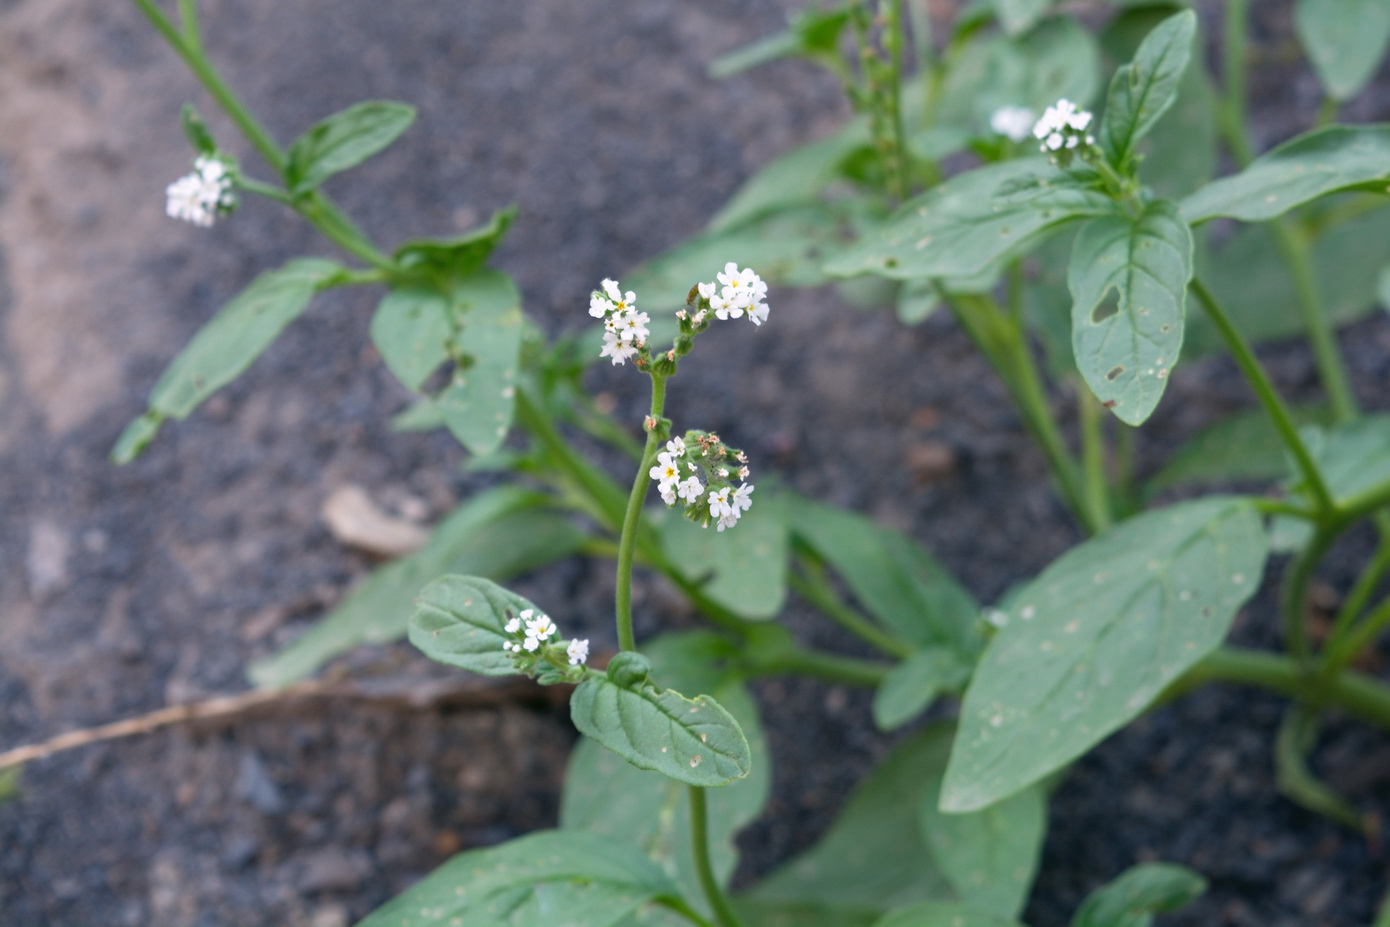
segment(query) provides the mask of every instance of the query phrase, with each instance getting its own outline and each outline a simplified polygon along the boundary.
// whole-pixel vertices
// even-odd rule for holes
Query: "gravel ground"
[[[204,97],[128,4],[87,0],[0,0],[0,723],[3,747],[243,687],[245,665],[293,639],[373,565],[329,534],[319,510],[333,489],[356,483],[389,506],[437,519],[481,484],[457,468],[463,454],[446,436],[392,434],[385,421],[408,401],[366,343],[372,293],[328,293],[244,376],[124,470],[108,465],[105,453],[176,349],[256,272],[319,246],[295,219],[259,201],[207,233],[163,218],[162,187],[188,168],[176,108]],[[703,70],[714,55],[777,29],[792,0],[645,0],[622,13],[588,0],[467,4],[417,0],[384,14],[379,2],[205,2],[210,49],[256,112],[285,140],[324,114],[367,96],[410,100],[421,119],[398,146],[330,189],[382,242],[462,230],[515,201],[522,215],[494,262],[518,278],[528,309],[551,334],[588,322],[580,308],[592,284],[695,232],[746,175],[781,150],[829,131],[846,112],[832,80],[795,63],[716,83]],[[77,751],[29,767],[21,800],[0,806],[0,924],[177,926],[347,925],[462,847],[487,845],[554,822],[563,761],[574,736],[563,709],[536,694],[407,705],[405,698],[309,701]],[[905,331],[885,315],[849,311],[829,292],[774,292],[774,323],[750,338],[715,337],[672,384],[672,417],[698,417],[802,492],[869,513],[920,538],[985,602],[1044,566],[1078,539],[995,379],[945,318]],[[1244,690],[1213,687],[1145,718],[1083,759],[1056,795],[1041,875],[1026,916],[1032,927],[1060,927],[1087,891],[1141,859],[1183,861],[1212,879],[1210,895],[1167,925],[1368,925],[1388,872],[1383,850],[1277,797],[1268,752],[1282,703]],[[864,693],[778,679],[759,685],[777,770],[770,812],[744,834],[744,883],[815,838],[860,775],[889,745],[872,732]],[[1317,100],[1310,74],[1289,70],[1289,3],[1269,1],[1258,10],[1257,127],[1266,143],[1295,132]],[[1145,460],[1250,398],[1229,364],[1211,360],[1178,375],[1143,441]],[[1318,767],[1362,805],[1390,819],[1390,749],[1381,735],[1349,723],[1328,728]],[[603,640],[609,567],[574,559],[524,584],[537,601],[568,601],[574,623]],[[1375,318],[1343,336],[1362,402],[1384,409],[1390,327]],[[346,673],[435,681],[450,678],[401,646],[354,656]],[[1311,362],[1291,346],[1266,353],[1279,382],[1295,396],[1316,396]],[[1238,621],[1241,643],[1272,644],[1273,596],[1267,588]],[[1329,589],[1344,588],[1370,540],[1354,537],[1324,575]],[[657,588],[644,584],[646,630],[686,620]],[[793,606],[787,620],[818,644],[854,648]],[[1348,110],[1359,121],[1387,116],[1385,78]],[[632,409],[631,378],[600,370],[592,382]]]

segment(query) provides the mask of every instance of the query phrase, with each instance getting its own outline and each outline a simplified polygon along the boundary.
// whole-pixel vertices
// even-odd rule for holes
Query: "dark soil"
[[[128,3],[91,0],[3,0],[0,17],[0,747],[244,688],[245,665],[291,640],[373,566],[333,538],[318,513],[333,488],[358,483],[388,505],[438,518],[483,483],[458,469],[464,454],[446,436],[392,434],[386,420],[408,400],[366,344],[373,293],[327,294],[251,371],[123,470],[106,463],[110,445],[180,344],[257,272],[319,245],[296,219],[260,201],[208,233],[164,219],[163,186],[188,168],[176,110],[188,98],[212,107]],[[792,1],[490,2],[204,3],[212,52],[256,112],[285,140],[324,114],[368,96],[416,103],[421,120],[393,151],[334,183],[331,190],[382,242],[460,231],[515,201],[522,216],[495,261],[519,280],[529,312],[552,334],[581,327],[591,286],[696,231],[745,176],[776,153],[828,131],[846,112],[832,80],[795,63],[716,83],[703,70],[713,55],[776,30]],[[347,925],[455,852],[553,824],[571,728],[563,710],[538,695],[410,706],[401,698],[302,702],[66,753],[25,770],[22,799],[0,806],[0,922],[7,926]],[[997,382],[946,318],[905,331],[886,315],[849,310],[830,292],[774,292],[773,322],[751,337],[713,336],[672,385],[672,417],[715,429],[802,492],[866,512],[921,539],[985,602],[1038,570],[1079,539]],[[1141,720],[1083,759],[1056,795],[1040,878],[1026,917],[1034,927],[1062,926],[1085,893],[1142,859],[1188,863],[1212,880],[1207,897],[1165,924],[1357,927],[1370,923],[1389,864],[1382,847],[1291,805],[1276,793],[1269,750],[1282,702],[1244,690],[1212,687]],[[809,843],[888,742],[873,733],[864,692],[779,679],[760,685],[777,770],[772,807],[743,837],[745,882]],[[1259,134],[1270,143],[1304,126],[1316,98],[1309,74],[1288,71],[1289,2],[1259,4]],[[1200,426],[1251,401],[1230,364],[1208,360],[1178,375],[1143,441],[1148,462]],[[1390,821],[1390,748],[1380,733],[1338,721],[1325,734],[1318,767],[1355,801]],[[608,565],[571,560],[521,584],[539,602],[566,603],[565,622],[607,643]],[[1375,318],[1343,336],[1363,404],[1384,409],[1390,327]],[[351,657],[349,673],[425,681],[448,677],[401,645]],[[1313,367],[1301,348],[1267,352],[1279,383],[1296,397],[1316,397]],[[1241,643],[1274,644],[1271,589],[1240,617]],[[688,620],[655,585],[642,583],[644,632]],[[1370,541],[1360,537],[1324,574],[1329,590],[1345,590]],[[788,619],[807,639],[853,651],[855,646],[793,607]],[[592,382],[636,409],[632,371],[600,371]],[[1384,82],[1348,111],[1356,120],[1386,117]]]

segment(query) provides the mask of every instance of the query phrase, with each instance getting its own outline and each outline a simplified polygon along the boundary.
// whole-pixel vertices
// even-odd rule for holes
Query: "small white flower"
[[[717,531],[721,532],[736,525],[741,514],[736,511],[729,514],[720,515],[717,524]]]
[[[760,326],[768,318],[769,307],[765,302],[759,301],[749,306],[747,310],[748,318],[756,325]]]
[[[717,284],[712,282],[707,283],[702,282],[697,285],[698,292],[701,297],[706,300],[712,299],[715,294]]]
[[[639,350],[636,344],[621,340],[612,330],[604,333],[604,345],[600,353],[600,357],[610,356],[614,365],[624,364],[628,358],[635,356]]]
[[[707,311],[702,309],[695,313],[691,320],[693,325],[698,326],[703,323],[703,322],[707,316]]]
[[[521,647],[528,652],[534,652],[540,647],[540,639],[531,635],[527,635]]]
[[[1036,114],[1030,108],[1016,105],[1006,105],[995,110],[990,119],[991,129],[997,134],[1005,136],[1015,143],[1022,141],[1027,137],[1036,119]]]
[[[746,466],[741,466],[736,473],[740,480],[747,480],[750,472],[749,468]]]
[[[716,317],[721,320],[742,317],[744,309],[739,295],[727,288],[714,296],[711,301]]]
[[[218,216],[227,214],[237,205],[233,188],[233,176],[224,163],[215,158],[201,156],[195,160],[193,172],[180,178],[166,188],[166,212],[170,217],[188,221],[201,227],[210,227]]]
[[[727,486],[719,490],[709,492],[707,499],[711,513],[717,517],[732,516],[737,517],[734,512],[729,500],[731,488]]]
[[[679,464],[670,452],[664,451],[658,454],[656,465],[652,466],[649,471],[649,476],[663,487],[669,484],[673,484],[679,480]]]
[[[686,446],[682,437],[677,436],[668,441],[665,446],[667,451],[673,458],[683,456],[686,451]]]
[[[617,281],[610,279],[604,279],[601,283],[604,292],[610,301],[616,302],[622,298],[622,294]]]
[[[733,494],[730,501],[731,508],[736,512],[745,511],[751,508],[751,495],[755,487],[751,484],[743,483]]]
[[[587,639],[582,640],[571,640],[567,647],[567,653],[570,665],[574,666],[583,665],[587,661],[589,653],[589,643]]]
[[[514,617],[505,624],[504,630],[510,634],[515,634],[520,630],[521,624],[521,619],[517,617]]]
[[[589,307],[589,314],[595,318],[604,318],[605,316],[612,307],[612,303],[606,297],[596,292],[591,297]]]
[[[674,483],[663,483],[658,486],[659,494],[664,504],[670,507],[674,505],[678,496],[677,489],[678,484]]]
[[[633,343],[644,341],[649,335],[648,323],[650,319],[647,313],[631,310],[615,316],[616,331],[620,339]]]
[[[1041,147],[1044,152],[1052,152],[1075,149],[1083,142],[1093,144],[1093,137],[1085,134],[1094,117],[1089,111],[1078,110],[1074,104],[1065,99],[1061,99],[1053,106],[1048,108],[1033,127],[1033,135],[1042,143]]]
[[[535,637],[542,641],[547,640],[556,633],[558,629],[552,620],[547,616],[543,614],[526,622],[528,637]]]
[[[685,503],[690,504],[697,502],[702,492],[703,488],[698,478],[694,476],[691,476],[677,484],[676,491],[679,496]]]

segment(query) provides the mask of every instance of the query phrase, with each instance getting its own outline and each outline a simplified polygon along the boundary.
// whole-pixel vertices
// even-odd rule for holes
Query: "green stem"
[[[650,481],[648,471],[656,458],[659,441],[655,423],[663,415],[666,385],[664,376],[652,373],[652,393],[649,425],[644,450],[627,504],[621,527],[617,568],[617,584],[615,602],[618,642],[621,650],[636,650],[631,605],[631,587],[634,549],[636,545],[642,506]]]
[[[1330,125],[1336,121],[1340,108],[1340,101],[1330,96],[1325,96],[1321,102],[1315,117],[1313,129],[1321,128]]]
[[[1082,447],[1082,464],[1087,506],[1095,519],[1099,531],[1104,531],[1112,522],[1108,483],[1105,471],[1104,437],[1102,431],[1102,410],[1098,402],[1082,382],[1078,387],[1078,409]]]
[[[806,649],[796,649],[783,652],[775,656],[758,662],[753,668],[757,675],[798,675],[838,684],[844,684],[873,689],[881,684],[893,667],[881,662]]]
[[[740,927],[740,923],[731,909],[714,873],[709,854],[708,835],[708,815],[705,789],[695,786],[688,786],[690,812],[692,851],[698,877],[705,896],[721,927]]]
[[[1322,672],[1327,677],[1335,676],[1346,666],[1390,624],[1390,597],[1383,601],[1358,624],[1342,636],[1335,639],[1326,647]]]
[[[1224,45],[1223,96],[1219,110],[1219,125],[1232,157],[1240,168],[1247,166],[1254,158],[1246,127],[1246,79],[1249,0],[1227,0],[1224,24]]]
[[[192,47],[200,51],[202,47],[202,40],[198,17],[197,0],[179,0],[178,5],[182,27],[182,34],[185,41]]]
[[[1363,826],[1359,815],[1353,807],[1310,770],[1305,759],[1315,745],[1320,725],[1320,712],[1306,705],[1293,705],[1287,710],[1277,735],[1275,746],[1276,773],[1278,788],[1287,797],[1308,810],[1324,815],[1354,830],[1361,831]]]
[[[1021,326],[1004,318],[988,297],[962,294],[954,295],[938,286],[939,297],[949,306],[957,320],[989,362],[1013,398],[1027,431],[1042,451],[1065,502],[1088,533],[1093,534],[1100,530],[1099,521],[1088,505],[1079,466],[1067,448],[1051,412],[1041,380]]]
[[[1271,224],[1277,245],[1283,255],[1294,284],[1297,300],[1313,350],[1320,377],[1326,391],[1337,422],[1344,423],[1354,419],[1359,412],[1344,362],[1336,342],[1332,325],[1325,312],[1318,293],[1309,256],[1310,242],[1305,232],[1286,217]]]
[[[1370,676],[1346,669],[1333,679],[1321,679],[1307,673],[1304,667],[1290,657],[1265,652],[1223,647],[1201,661],[1172,685],[1162,698],[1165,702],[1210,682],[1238,683],[1279,693],[1322,708],[1338,709],[1383,729],[1390,730],[1390,688]]]
[[[1330,516],[1336,508],[1331,495],[1306,445],[1298,434],[1297,427],[1286,405],[1263,370],[1250,347],[1215,298],[1199,278],[1194,277],[1190,286],[1225,342],[1228,349],[1265,410],[1270,416],[1286,447],[1293,456],[1308,488],[1312,494],[1320,517]]]
[[[1338,612],[1328,636],[1327,652],[1330,658],[1331,652],[1365,610],[1371,598],[1390,566],[1390,539],[1383,538],[1371,560],[1363,569],[1352,589]]]
[[[843,628],[889,656],[905,658],[914,652],[914,648],[884,631],[854,609],[848,606],[836,596],[820,566],[803,558],[801,562],[804,568],[801,572],[794,570],[788,572],[788,581],[792,589],[810,604],[819,609]]]

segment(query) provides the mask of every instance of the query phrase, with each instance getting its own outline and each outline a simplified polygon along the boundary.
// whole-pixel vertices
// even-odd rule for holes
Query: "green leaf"
[[[969,679],[969,668],[956,653],[939,647],[915,652],[892,669],[879,687],[875,690],[872,708],[875,723],[881,731],[891,731],[914,719],[929,707],[942,693],[960,691]]]
[[[258,687],[281,686],[308,677],[329,660],[361,644],[377,644],[405,637],[416,594],[430,581],[446,573],[481,575],[500,582],[575,552],[584,542],[584,534],[563,514],[551,508],[548,496],[514,486],[491,490],[469,500],[436,527],[426,545],[408,557],[379,568],[357,586],[330,613],[288,647],[251,665],[248,675]]]
[[[558,927],[569,924],[587,927],[615,927],[655,899],[676,897],[676,888],[659,868],[635,849],[599,835],[575,831],[539,831],[492,848],[457,854],[420,882],[368,916],[357,927]]]
[[[1225,418],[1204,429],[1171,456],[1163,468],[1148,481],[1144,492],[1151,495],[1176,486],[1208,485],[1247,481],[1275,482],[1286,474],[1285,445],[1267,413],[1259,408]],[[1325,406],[1304,406],[1291,409],[1295,422],[1329,424],[1333,416]]]
[[[390,290],[381,301],[372,319],[370,331],[372,339],[387,366],[404,385],[413,390],[419,390],[424,381],[448,359],[448,343],[454,332],[449,299],[441,293],[432,290],[404,287]]]
[[[849,10],[843,7],[822,10],[808,9],[793,15],[786,31],[724,54],[709,64],[709,74],[716,78],[726,78],[746,70],[781,59],[799,55],[815,60],[828,57],[838,57],[839,38],[850,17]]]
[[[1101,193],[1071,186],[1059,171],[1037,158],[1024,158],[978,168],[956,176],[899,208],[877,234],[870,233],[826,265],[825,272],[833,276],[853,276],[867,272],[898,279],[971,276],[1030,243],[1035,237],[1070,220],[1083,216],[1104,215],[1115,211],[1112,201]],[[1029,202],[1002,205],[991,198],[1007,183],[1031,176],[1049,185],[1055,196],[1042,205]]]
[[[1009,604],[1007,623],[992,640],[977,665],[961,710],[961,726],[943,787],[941,806],[947,812],[975,811],[1007,797],[1065,765],[1143,711],[1172,682],[1222,643],[1236,611],[1258,587],[1267,553],[1267,539],[1258,513],[1246,499],[1213,497],[1144,513],[1078,546],[1050,566]]]
[[[873,927],[1023,927],[1010,917],[1002,917],[968,904],[933,902],[925,902],[892,912],[874,923]]]
[[[1150,927],[1154,914],[1180,909],[1202,895],[1207,889],[1207,882],[1194,871],[1179,865],[1160,863],[1146,863],[1131,868],[1107,885],[1092,893],[1083,903],[1071,921],[1071,927]]]
[[[744,183],[709,223],[708,232],[718,232],[734,228],[742,223],[769,213],[818,202],[827,187],[840,176],[841,163],[854,151],[870,142],[867,119],[854,119],[831,136],[796,148],[768,163]]]
[[[758,927],[871,927],[880,918],[877,910],[848,908],[832,904],[789,901],[771,901],[744,896],[731,899],[733,909],[744,925],[752,924]]]
[[[153,411],[149,411],[131,420],[122,431],[110,454],[110,460],[117,465],[124,465],[132,462],[141,455],[156,436],[165,419],[164,415]]]
[[[1269,229],[1258,225],[1241,227],[1218,250],[1198,250],[1197,273],[1225,308],[1240,332],[1252,342],[1261,343],[1304,335],[1307,326],[1288,269]],[[1370,316],[1376,309],[1378,272],[1390,259],[1390,209],[1382,208],[1335,226],[1317,237],[1311,253],[1316,283],[1326,317],[1339,327]],[[1183,356],[1189,358],[1225,349],[1223,341],[1202,312],[1189,317]]]
[[[408,621],[408,635],[411,643],[432,660],[487,676],[506,676],[516,674],[513,658],[502,648],[511,638],[503,628],[506,623],[524,610],[544,611],[526,599],[488,580],[476,576],[445,575],[428,584],[415,599],[415,610]]]
[[[194,105],[190,103],[185,103],[180,112],[181,122],[186,138],[195,151],[202,155],[212,155],[216,150],[216,143],[206,125]]]
[[[904,905],[927,900],[953,900],[949,884],[934,865],[914,815],[908,810],[922,799],[926,776],[944,766],[951,742],[951,727],[936,725],[901,742],[881,765],[860,783],[824,836],[813,846],[774,871],[747,893],[748,900],[822,906],[851,916],[869,912],[885,912]]]
[[[1390,414],[1374,414],[1314,435],[1320,439],[1313,442],[1312,452],[1316,463],[1335,501],[1342,502],[1357,494],[1390,480]]]
[[[920,806],[920,823],[932,858],[965,903],[1003,919],[1016,917],[1024,907],[1035,879],[1047,823],[1047,797],[1042,784],[1033,786],[987,808],[967,814],[945,814],[938,809],[942,775],[930,776]]]
[[[904,282],[899,289],[896,302],[896,313],[900,322],[906,325],[915,325],[920,324],[932,316],[940,306],[940,299],[937,287],[932,280],[914,280]]]
[[[452,292],[450,310],[460,331],[455,346],[456,367],[446,386],[432,400],[452,434],[475,455],[486,455],[496,451],[507,435],[513,415],[521,345],[524,333],[519,291],[510,277],[498,271],[482,270],[459,282]]]
[[[703,898],[692,854],[687,789],[681,784],[658,773],[636,768],[588,738],[580,740],[571,756],[561,802],[560,821],[563,828],[592,831],[638,847],[673,877],[688,900]],[[652,661],[654,678],[681,690],[711,692],[738,722],[748,739],[753,768],[747,777],[708,793],[708,836],[712,867],[721,885],[726,885],[739,857],[732,838],[760,814],[768,798],[771,782],[771,768],[757,708],[742,685],[720,668],[719,663],[730,659],[732,647],[725,640],[707,632],[664,635],[644,645],[643,652]]]
[[[394,262],[408,281],[414,279],[433,287],[447,292],[454,282],[467,278],[479,271],[509,230],[517,215],[517,207],[509,206],[494,213],[486,224],[453,239],[415,239],[402,244],[394,253]]]
[[[1181,350],[1184,329],[1186,290],[1193,273],[1193,238],[1173,202],[1152,201],[1137,218],[1113,215],[1092,220],[1076,236],[1067,279],[1073,300],[1072,319],[1073,348],[1077,365],[1092,392],[1125,423],[1138,426],[1155,410]]]
[[[298,257],[279,269],[263,273],[223,308],[194,337],[162,375],[151,392],[147,420],[153,416],[183,419],[208,397],[246,370],[290,323],[306,309],[319,285],[342,268],[329,260]]]
[[[578,730],[641,769],[654,770],[676,781],[702,787],[720,787],[748,775],[751,769],[751,748],[736,720],[710,696],[702,694],[690,699],[671,689],[660,691],[649,684],[636,690],[623,688],[601,675],[593,674],[577,687],[570,700],[571,716]]]
[[[979,625],[980,605],[924,549],[902,534],[882,528],[863,516],[805,499],[796,499],[786,506],[793,534],[840,574],[857,600],[884,626],[903,639],[924,649],[943,648],[955,654],[967,669],[983,643]]]
[[[23,766],[12,766],[7,768],[0,769],[0,804],[17,798],[20,794],[20,776]]]
[[[1175,102],[1182,76],[1190,61],[1197,20],[1194,11],[1186,10],[1167,18],[1144,39],[1131,63],[1119,68],[1112,80],[1107,97],[1105,113],[1099,134],[1099,144],[1110,162],[1118,167],[1128,163],[1134,154],[1137,142],[1150,131],[1162,116]]]
[[[668,513],[659,530],[662,546],[668,558],[686,578],[701,585],[702,591],[714,601],[747,618],[757,620],[773,618],[780,612],[785,601],[788,551],[788,535],[783,504],[774,497],[757,499],[735,528],[722,532],[700,526],[674,513]]]
[[[406,104],[389,101],[365,101],[347,108],[315,124],[293,143],[288,152],[285,172],[286,186],[296,195],[312,191],[333,175],[357,165],[386,148],[408,129],[417,115],[415,108]]]
[[[1319,78],[1331,98],[1340,101],[1347,100],[1361,90],[1374,75],[1390,41],[1390,3],[1385,0],[1299,0],[1294,10],[1295,29]]]
[[[1051,0],[994,0],[996,13],[1003,28],[1009,35],[1017,35],[1030,29],[1046,11],[1051,4]]]
[[[1332,126],[1307,133],[1279,146],[1256,159],[1240,173],[1217,180],[1191,194],[1182,203],[1183,216],[1193,225],[1221,216],[1249,222],[1266,221],[1328,194],[1344,190],[1361,189],[1383,194],[1390,174],[1390,125],[1363,125],[1359,126]]]
[[[1137,146],[1142,161],[1141,178],[1159,197],[1181,197],[1211,180],[1216,171],[1218,151],[1216,107],[1218,98],[1205,68],[1198,66],[1185,68],[1179,81],[1176,99],[1167,113],[1156,122],[1151,133]],[[1117,60],[1127,61],[1132,58],[1143,40],[1179,4],[1164,4],[1127,10],[1113,21],[1101,38],[1102,47]],[[1204,47],[1200,22],[1194,42],[1196,48]]]

